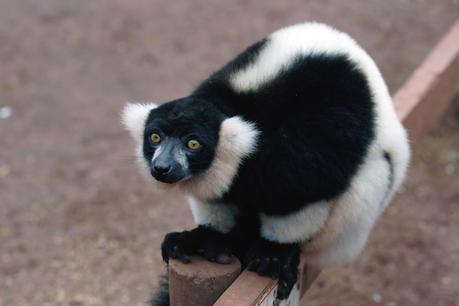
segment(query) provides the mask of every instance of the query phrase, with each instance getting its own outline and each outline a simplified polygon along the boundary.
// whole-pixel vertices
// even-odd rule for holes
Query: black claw
[[[277,296],[276,298],[281,300],[287,298],[291,291],[295,283],[289,283],[286,281],[280,281],[278,284]]]
[[[179,258],[182,263],[187,264],[191,262],[191,260],[189,256],[185,255],[182,254]]]
[[[227,254],[219,254],[216,258],[216,262],[222,264],[228,264],[232,263],[233,259],[231,255]]]
[[[216,260],[217,254],[215,250],[205,250],[204,255],[204,257],[208,260],[212,262],[215,262]]]
[[[271,269],[270,274],[273,279],[278,279],[280,274],[280,262],[279,258],[276,257],[271,260]]]
[[[256,258],[249,262],[249,263],[247,267],[248,270],[251,271],[256,271],[260,262],[260,259],[258,258]]]
[[[171,254],[171,257],[175,259],[179,258],[180,251],[178,247],[179,246],[174,246]]]
[[[271,261],[269,257],[267,257],[262,259],[259,266],[258,265],[257,273],[262,276],[270,274],[269,273],[270,267],[270,263]]]
[[[189,263],[190,259],[188,255],[191,255],[190,243],[187,238],[190,232],[184,231],[186,232],[176,232],[167,234],[164,239],[161,248],[163,261],[164,260],[167,264],[170,258],[178,259],[184,263]]]
[[[278,287],[277,298],[280,299],[284,299],[288,297],[292,289],[295,285],[297,281],[298,277],[298,271],[297,266],[291,266],[291,267],[285,270],[281,271],[281,274],[280,279],[278,283]],[[296,261],[295,259],[294,262]]]

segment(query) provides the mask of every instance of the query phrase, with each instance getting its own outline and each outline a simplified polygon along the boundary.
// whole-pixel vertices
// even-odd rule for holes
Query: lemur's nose
[[[167,164],[158,163],[153,166],[154,171],[158,173],[163,175],[169,173],[171,169],[171,165]]]

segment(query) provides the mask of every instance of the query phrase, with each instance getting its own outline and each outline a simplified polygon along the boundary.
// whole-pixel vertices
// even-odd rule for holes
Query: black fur
[[[390,153],[385,151],[383,154],[383,156],[388,165],[389,171],[388,186],[386,194],[385,194],[383,202],[380,204],[383,205],[386,201],[387,197],[389,196],[390,192],[393,188],[394,180],[394,167],[391,155],[390,154]]]
[[[150,301],[150,306],[170,306],[169,290],[168,283],[168,275],[167,273],[160,277],[159,284]]]
[[[163,260],[168,263],[169,258],[177,259],[185,263],[190,263],[190,255],[203,255],[206,259],[220,263],[227,263],[231,262],[231,254],[234,253],[232,248],[233,246],[232,240],[227,238],[226,235],[204,226],[201,225],[190,231],[174,232],[167,234],[165,237],[161,247]]]
[[[260,275],[269,276],[275,279],[279,279],[277,291],[277,299],[283,299],[287,298],[291,290],[297,281],[298,279],[298,268],[300,260],[300,248],[298,244],[281,244],[266,240],[267,239],[259,239],[248,253],[246,261],[248,264],[248,270],[257,272]]]
[[[346,56],[315,55],[311,56],[298,57],[290,69],[286,69],[272,82],[257,91],[241,94],[234,91],[228,82],[229,72],[233,71],[232,66],[226,67],[201,85],[195,93],[199,97],[213,102],[223,110],[229,110],[228,115],[238,114],[255,123],[263,134],[256,154],[242,165],[230,191],[224,196],[224,200],[244,207],[255,205],[258,210],[272,215],[286,214],[302,208],[305,204],[334,198],[346,189],[361,163],[374,136],[374,104],[366,78]]]
[[[156,147],[150,143],[149,136],[153,133],[158,133],[162,138],[167,137],[173,137],[181,140],[183,145],[192,138],[198,140],[203,146],[196,152],[188,152],[187,157],[191,173],[196,174],[209,167],[213,159],[216,146],[218,142],[218,135],[220,124],[224,120],[225,116],[207,100],[192,97],[188,97],[163,104],[150,113],[145,126],[143,152],[146,161],[151,168],[151,161],[155,151]]]

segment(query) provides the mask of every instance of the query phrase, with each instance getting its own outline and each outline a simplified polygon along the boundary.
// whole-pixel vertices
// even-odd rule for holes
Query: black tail
[[[150,302],[150,306],[170,306],[169,292],[168,283],[168,277],[167,273],[161,277],[159,283],[158,287],[155,291]]]

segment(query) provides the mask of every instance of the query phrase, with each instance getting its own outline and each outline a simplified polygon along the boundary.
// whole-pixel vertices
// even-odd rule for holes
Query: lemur
[[[187,231],[170,233],[165,236],[161,249],[164,261],[174,258],[186,263],[190,262],[190,255],[200,254],[209,260],[224,263],[230,261],[230,254],[236,255],[249,270],[278,279],[278,299],[286,298],[297,280],[300,251],[304,254],[307,264],[321,268],[355,259],[363,249],[372,228],[404,179],[410,155],[406,132],[397,117],[386,85],[374,61],[351,37],[327,25],[316,23],[301,23],[281,29],[252,45],[201,83],[189,96],[161,104],[126,104],[122,116],[123,122],[137,143],[137,156],[143,172],[153,175],[153,185],[168,190],[180,190],[188,196],[197,228]]]

